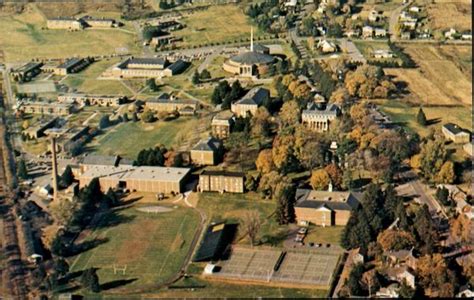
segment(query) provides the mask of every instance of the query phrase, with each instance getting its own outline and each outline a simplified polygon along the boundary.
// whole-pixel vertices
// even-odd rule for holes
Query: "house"
[[[456,293],[456,298],[474,298],[474,292],[472,288],[468,285],[465,285],[461,287],[458,293],[457,295]]]
[[[400,285],[396,283],[393,283],[387,287],[383,287],[378,290],[380,291],[377,291],[375,296],[378,298],[399,298],[399,293]]]
[[[438,183],[437,188],[444,188],[448,190],[449,192],[449,198],[456,203],[456,212],[460,214],[464,214],[470,219],[474,219],[474,207],[470,205],[467,201],[467,197],[466,193],[461,190],[458,186],[449,184],[439,184]]]
[[[198,102],[194,100],[182,99],[177,99],[174,95],[170,95],[166,93],[162,93],[158,98],[150,99],[145,102],[145,108],[158,112],[165,112],[170,113],[177,112],[181,113],[184,109],[190,108],[192,111],[192,115],[198,108]]]
[[[336,104],[332,104],[326,105],[326,103],[316,102],[309,102],[306,109],[302,111],[302,123],[308,128],[314,131],[319,132],[324,132],[329,130],[330,123],[334,121],[341,113],[340,108]]]
[[[200,141],[191,149],[190,154],[191,160],[194,164],[201,165],[214,165],[218,163],[221,157],[222,151],[222,146],[223,148],[222,142],[216,139],[211,137]]]
[[[356,194],[352,192],[329,191],[320,191],[304,189],[298,189],[296,193],[295,212],[297,221],[307,221],[316,225],[323,226],[343,226],[347,224],[352,210],[356,208],[359,204]]]
[[[65,94],[61,95],[58,95],[58,103],[73,103],[78,104],[82,106],[89,106],[110,107],[117,107],[126,102],[126,97],[122,96],[93,95],[81,94]]]
[[[231,104],[231,110],[236,116],[241,117],[245,117],[250,114],[255,115],[259,106],[263,104],[264,102],[269,100],[270,96],[269,90],[264,88],[256,87],[251,89],[248,93],[239,100]]]
[[[470,142],[470,133],[457,125],[452,123],[447,123],[442,126],[442,133],[444,134],[445,138],[454,142],[455,143],[462,143],[462,144]]]
[[[244,180],[245,176],[244,173],[237,172],[221,171],[212,171],[203,171],[199,176],[199,191],[202,192],[209,191],[213,191],[221,193],[227,192],[236,193],[244,193]]]
[[[374,58],[380,59],[385,58],[393,58],[394,56],[393,52],[389,50],[383,49],[376,49],[378,50],[374,50],[372,54]]]
[[[472,141],[463,145],[463,150],[472,157],[473,155],[473,146],[474,146]]]
[[[466,32],[468,33],[462,33],[461,35],[461,39],[464,40],[472,40],[472,33],[470,32]]]
[[[410,31],[401,31],[400,36],[401,39],[404,40],[410,40],[412,37],[412,32]]]
[[[113,66],[103,74],[104,77],[125,78],[159,78],[172,76],[182,72],[190,64],[181,59],[171,63],[165,57],[155,58],[140,58],[130,57]]]
[[[212,136],[217,137],[215,138],[223,139],[227,138],[230,134],[232,130],[232,127],[234,123],[234,117],[233,113],[229,110],[226,110],[219,113],[214,116],[211,122],[211,132]]]
[[[374,36],[378,38],[383,38],[387,36],[387,31],[385,29],[381,28],[375,28],[374,31]]]
[[[324,53],[333,53],[337,51],[337,45],[332,42],[328,41],[324,39],[325,40],[320,40],[317,45],[317,49],[318,49]]]
[[[416,270],[417,260],[418,259],[413,256],[413,249],[408,250],[388,251],[384,252],[384,257],[388,258],[387,259],[387,263],[391,266],[393,267],[396,266],[405,265],[411,268],[412,269]]]
[[[371,26],[364,26],[362,29],[362,34],[363,38],[372,38],[374,33],[374,28]]]
[[[457,34],[457,32],[454,28],[450,28],[449,30],[444,33],[445,38],[448,39],[454,39]]]
[[[415,21],[405,21],[403,22],[402,23],[402,27],[405,29],[411,30],[415,30],[417,25],[417,22]]]
[[[386,276],[391,280],[401,283],[405,282],[407,285],[414,289],[416,288],[415,283],[416,279],[414,274],[413,273],[408,267],[404,266],[400,267],[390,268],[386,271]]]
[[[346,30],[348,31],[344,32],[344,35],[348,37],[349,38],[356,38],[360,37],[361,33],[360,29],[356,28],[357,29]]]
[[[415,17],[414,17],[409,13],[405,11],[402,11],[399,16],[399,21],[402,22],[409,21],[409,22],[413,21],[416,22],[419,20]]]
[[[420,13],[422,9],[421,7],[417,6],[411,6],[409,9],[410,12],[416,13]]]
[[[59,116],[66,116],[70,115],[73,111],[73,107],[71,104],[59,103],[53,103],[41,101],[29,101],[31,100],[23,101],[23,100],[18,104],[17,111],[30,114],[52,115]]]
[[[163,70],[162,75],[164,77],[170,77],[181,73],[188,68],[189,64],[188,62],[181,59],[179,59],[172,63]]]
[[[110,188],[114,189],[119,188],[128,189],[132,191],[156,193],[169,193],[174,194],[184,192],[185,181],[190,171],[190,168],[158,167],[153,166],[107,165],[91,165],[86,168],[88,169],[78,176],[80,188],[82,188],[90,183],[92,179],[97,178],[99,179],[101,189],[104,193]]]
[[[54,73],[56,75],[64,75],[62,76],[72,73],[78,73],[92,63],[92,59],[78,58],[69,58],[71,59],[66,59],[64,62],[57,66],[43,66],[42,69],[43,71],[48,72]]]
[[[382,11],[378,11],[373,9],[373,10],[370,11],[368,16],[368,20],[372,22],[377,22],[383,19],[383,13]]]

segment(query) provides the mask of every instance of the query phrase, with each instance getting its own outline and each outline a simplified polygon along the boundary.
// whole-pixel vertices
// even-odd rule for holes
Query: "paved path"
[[[342,39],[338,39],[341,49],[343,49],[350,58],[351,61],[366,63],[366,60],[359,50],[352,41],[348,40],[344,38],[340,38]]]
[[[389,19],[389,30],[390,38],[393,42],[398,40],[398,36],[396,34],[396,29],[398,22],[400,13],[407,7],[411,4],[411,1],[408,1],[408,2],[394,9],[391,13]]]

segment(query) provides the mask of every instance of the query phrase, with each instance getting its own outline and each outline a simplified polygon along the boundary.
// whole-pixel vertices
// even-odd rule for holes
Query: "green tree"
[[[17,174],[19,178],[23,179],[27,179],[29,175],[28,174],[27,167],[25,161],[22,159],[21,159],[18,164]]]
[[[59,258],[55,260],[54,265],[54,271],[61,277],[62,277],[66,276],[70,269],[69,265],[66,260],[62,258]]]
[[[100,129],[104,129],[110,126],[110,120],[108,115],[103,115],[100,120],[99,123],[99,127]]]
[[[211,73],[206,69],[204,69],[200,74],[200,79],[203,80],[207,80],[211,79]]]
[[[61,176],[61,181],[64,186],[68,186],[72,184],[74,180],[74,176],[71,167],[68,165],[65,169],[62,175]]]
[[[198,71],[196,69],[192,77],[192,82],[195,86],[196,85],[200,83],[200,75]]]
[[[154,121],[155,120],[155,116],[152,110],[146,110],[142,113],[141,117],[142,121],[146,123],[150,123]]]
[[[423,125],[421,126],[425,126],[427,125],[427,121],[426,116],[422,108],[420,107],[417,114],[417,120],[418,124]]]
[[[100,291],[99,278],[97,274],[97,270],[94,268],[91,268],[84,270],[80,281],[83,287],[95,293],[101,292]]]
[[[146,83],[148,87],[151,90],[149,91],[155,92],[159,90],[159,88],[157,84],[156,83],[155,79],[151,78],[149,79],[148,79]]]
[[[442,204],[446,206],[449,205],[450,201],[449,200],[449,191],[447,188],[443,187],[439,188],[437,188],[436,193],[436,197]]]
[[[364,291],[362,286],[361,285],[361,279],[365,269],[363,264],[359,263],[353,267],[346,282],[347,287],[349,288],[350,294],[352,296],[363,296]]]
[[[295,221],[295,212],[294,208],[295,194],[295,188],[293,184],[286,180],[284,180],[277,184],[275,192],[275,197],[277,204],[276,217],[277,221],[280,225],[292,223]]]

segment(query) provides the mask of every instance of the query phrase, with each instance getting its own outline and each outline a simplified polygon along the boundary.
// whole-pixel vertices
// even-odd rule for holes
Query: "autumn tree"
[[[455,177],[456,177],[454,169],[454,165],[452,161],[446,161],[442,166],[439,172],[436,177],[436,182],[438,183],[451,184],[455,181]]]
[[[415,245],[415,241],[413,237],[410,232],[388,229],[383,231],[379,234],[377,238],[377,242],[381,245],[384,251],[397,251],[405,249],[407,250]]]
[[[295,196],[295,188],[293,184],[287,180],[282,180],[277,184],[275,192],[275,198],[277,202],[276,217],[277,221],[280,225],[292,223],[295,221],[295,212],[294,208]]]
[[[295,139],[294,152],[297,159],[298,159],[301,166],[308,170],[312,170],[317,166],[321,166],[324,162],[324,155],[327,145],[320,136],[310,130],[303,125],[296,126],[295,135]]]
[[[266,174],[270,172],[275,167],[273,162],[272,149],[264,149],[259,152],[256,162],[255,162],[257,170],[262,174]]]
[[[281,121],[284,126],[295,126],[299,123],[300,117],[300,110],[298,105],[296,101],[289,101],[284,103],[281,109],[279,114]]]
[[[470,241],[469,240],[469,236],[471,232],[471,223],[472,221],[464,214],[460,214],[455,218],[450,219],[450,230],[452,235],[458,237],[464,242]]]
[[[331,179],[329,175],[325,169],[319,169],[313,171],[310,180],[310,184],[313,189],[318,190],[325,190],[329,187],[328,186],[331,181]]]
[[[276,171],[271,171],[271,172],[264,174],[261,178],[259,182],[259,186],[258,188],[261,193],[267,198],[273,198],[277,184],[278,183],[282,180],[282,176]]]
[[[273,161],[276,167],[280,172],[284,174],[296,170],[298,167],[298,160],[296,159],[294,151],[295,137],[292,133],[294,131],[280,131],[280,133],[274,138],[272,150]]]
[[[341,169],[335,164],[334,163],[326,166],[324,169],[329,176],[332,184],[335,189],[340,190],[342,186],[343,177],[343,173]]]
[[[263,107],[259,107],[257,111],[251,120],[251,128],[252,126],[251,132],[253,136],[260,137],[266,137],[270,135],[271,124],[270,121],[271,116],[266,108],[262,106]]]
[[[250,243],[252,247],[255,245],[259,231],[261,226],[260,217],[259,213],[256,211],[249,211],[244,215],[243,220],[243,226],[246,230],[246,234],[248,235]]]
[[[427,289],[440,291],[443,290],[442,292],[444,297],[454,297],[454,289],[456,285],[457,279],[453,271],[449,269],[447,265],[445,260],[441,254],[434,254],[432,255],[427,255],[420,257],[417,263],[417,272],[420,279],[420,284],[426,291]]]
[[[423,176],[427,179],[434,182],[447,158],[447,153],[446,149],[442,140],[431,140],[430,138],[427,142],[422,144],[420,153],[420,170]]]

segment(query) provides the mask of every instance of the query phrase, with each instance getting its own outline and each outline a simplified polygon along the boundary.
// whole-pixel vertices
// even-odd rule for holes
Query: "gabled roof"
[[[261,105],[265,98],[269,97],[269,90],[260,87],[256,87],[251,89],[248,93],[239,100],[233,104],[257,105]]]
[[[236,172],[220,170],[204,170],[201,174],[201,175],[218,176],[237,177],[244,177],[245,175],[245,173],[241,172]]]
[[[303,114],[308,114],[327,115],[332,115],[336,116],[340,114],[340,109],[336,104],[332,103],[328,105],[323,109],[319,109],[318,103],[312,102],[308,104],[307,109],[303,110]]]
[[[210,138],[203,140],[199,141],[192,149],[192,150],[197,151],[209,151],[216,152],[222,147],[222,143],[218,140],[214,138],[210,137]]]
[[[305,189],[297,189],[295,199],[296,197],[296,203],[295,207],[308,208],[318,209],[325,208],[335,211],[336,210],[343,210],[350,211],[356,208],[359,205],[358,194],[356,198],[355,193],[351,192],[345,192],[335,191],[331,192],[327,191],[320,191]]]
[[[467,131],[455,124],[451,123],[447,123],[442,126],[453,134],[456,135],[462,133],[468,133]]]

